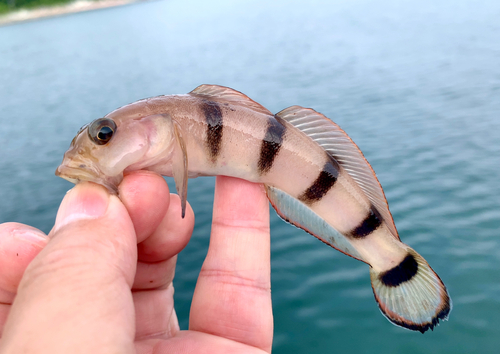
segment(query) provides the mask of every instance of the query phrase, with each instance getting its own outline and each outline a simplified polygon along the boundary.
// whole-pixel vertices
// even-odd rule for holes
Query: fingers
[[[162,177],[154,173],[146,171],[136,171],[136,172],[126,175],[119,186],[119,192],[120,198],[127,210],[134,225],[139,244],[152,234],[162,220],[169,206],[170,200],[170,195],[168,186]]]
[[[135,291],[133,295],[136,312],[136,334],[135,339],[137,340],[153,336],[165,338],[172,338],[179,330],[179,326],[174,307],[174,289],[171,282],[168,287],[164,289],[159,289],[152,291]]]
[[[224,353],[253,354],[263,354],[269,352],[225,338],[201,332],[193,331],[181,331],[174,337],[166,341],[160,339],[154,338],[142,341],[136,343],[137,354],[149,354],[172,353],[197,353],[201,354]]]
[[[217,177],[212,228],[209,250],[199,277],[192,303],[190,321],[190,329],[231,339],[267,351],[271,351],[273,327],[270,288],[270,256],[269,211],[268,202],[262,186],[234,178],[224,177]]]
[[[193,210],[188,206],[185,219],[181,219],[180,199],[176,195],[172,195],[169,209],[163,220],[153,234],[139,245],[139,256],[143,259],[148,259],[155,262],[139,261],[135,280],[133,297],[136,310],[136,339],[160,335],[164,338],[171,338],[180,330],[174,308],[174,290],[172,282],[174,277],[177,254],[189,241],[194,223]]]
[[[26,225],[15,223],[5,223],[0,225],[0,324],[0,337],[12,303],[14,299],[19,283],[26,268],[36,255],[44,248],[48,241],[48,237],[44,233],[39,230]]]
[[[169,194],[168,187],[163,178],[155,174],[146,172],[136,172],[126,176],[120,186],[120,197],[127,209],[133,221],[138,238],[138,260],[136,274],[133,286],[133,297],[136,314],[136,339],[160,335],[164,338],[173,336],[179,329],[173,305],[173,290],[172,281],[175,273],[176,255],[185,247],[189,240],[194,226],[194,216],[191,206],[187,206],[185,219],[181,219],[181,204],[178,196]]]
[[[194,222],[192,210],[188,208],[186,218],[180,220],[180,202],[176,196],[170,198],[164,180],[149,173],[136,173],[125,178],[120,190],[123,204],[100,187],[90,184],[80,184],[67,194],[59,210],[51,241],[27,268],[19,287],[17,296],[4,331],[0,348],[15,352],[41,351],[46,352],[67,352],[77,347],[84,352],[132,352],[131,344],[134,337],[134,311],[129,290],[133,283],[137,289],[156,289],[152,290],[136,290],[133,295],[136,311],[138,337],[161,334],[163,338],[172,336],[179,331],[173,304],[173,288],[171,284],[175,268],[175,256],[188,242]],[[272,337],[272,317],[270,295],[269,236],[268,204],[261,187],[239,180],[228,178],[218,178],[214,208],[214,221],[210,248],[200,276],[192,306],[191,328],[211,335],[216,341],[218,336],[270,352]],[[139,255],[138,272],[134,278],[138,240]]]
[[[189,206],[185,218],[181,220],[180,201],[175,195],[171,204],[168,188],[163,178],[151,173],[141,171],[126,176],[120,187],[120,197],[124,204],[120,203],[116,197],[111,197],[100,187],[90,184],[80,184],[66,196],[60,208],[54,229],[51,233],[52,239],[47,248],[27,270],[18,295],[11,318],[7,328],[7,334],[1,344],[17,349],[21,339],[17,334],[27,329],[28,315],[38,306],[45,309],[34,316],[31,326],[39,329],[54,328],[53,336],[43,337],[45,343],[69,327],[53,325],[57,317],[46,315],[51,309],[53,314],[60,312],[76,321],[81,312],[87,312],[84,322],[88,323],[94,314],[95,323],[106,325],[96,317],[113,312],[120,320],[113,319],[115,332],[122,340],[128,336],[134,337],[133,318],[137,319],[137,336],[147,336],[158,333],[174,333],[178,331],[178,325],[173,306],[173,288],[171,284],[175,269],[176,254],[187,244],[194,224],[194,214]],[[49,307],[41,303],[52,297],[58,291],[73,295],[70,300],[63,298],[56,302],[48,300]],[[77,302],[87,305],[101,307],[101,312],[92,314],[89,306],[78,306]],[[83,339],[89,333],[88,328],[75,329]],[[139,254],[143,260],[136,263],[136,245],[139,241]],[[16,279],[18,283],[26,266],[22,266]],[[28,345],[39,343],[34,339],[22,342]],[[130,298],[130,287],[133,283],[136,290]],[[7,312],[0,308],[0,317],[6,317]],[[35,299],[31,295],[36,293],[43,294]],[[100,331],[95,328],[90,331],[97,335]],[[49,349],[51,342],[40,346]],[[139,291],[139,289],[156,289],[153,291]],[[134,271],[137,263],[137,273],[134,280]],[[98,294],[102,294],[98,300],[93,298]],[[108,300],[113,306],[105,307]],[[40,333],[33,329],[33,336]],[[89,341],[97,346],[98,341]],[[57,286],[46,286],[55,282]],[[134,303],[136,312],[133,308],[131,299]],[[69,338],[77,339],[67,333]],[[108,343],[113,342],[109,336]],[[108,335],[109,331],[101,330]],[[10,285],[15,289],[18,285]]]
[[[134,336],[134,312],[129,289],[133,282],[136,260],[136,239],[133,225],[123,204],[114,196],[110,196],[102,187],[89,183],[82,183],[73,188],[65,197],[59,209],[51,240],[27,268],[19,285],[18,292],[5,326],[0,347],[7,352],[43,352],[52,353],[73,352],[76,347],[82,352],[102,353],[117,352],[132,352],[131,344]]]
[[[185,219],[181,218],[180,198],[176,195],[170,195],[167,184],[161,176],[145,171],[139,171],[125,177],[119,188],[120,198],[127,209],[134,224],[138,240],[138,264],[133,289],[150,289],[162,287],[166,287],[173,279],[175,267],[175,261],[172,257],[176,255],[185,247],[189,240],[194,226],[194,215],[191,207],[187,205]]]
[[[172,257],[180,252],[186,246],[190,239],[194,225],[194,213],[188,202],[186,208],[186,213],[184,218],[181,217],[181,202],[178,195],[172,194],[170,197],[170,202],[169,209],[158,227],[149,237],[139,244],[139,260],[146,262],[157,262]]]
[[[24,272],[28,265],[33,259],[45,246],[49,239],[44,233],[39,230],[29,226],[17,223],[5,223],[0,225],[0,270],[0,303],[4,303],[11,302]]]

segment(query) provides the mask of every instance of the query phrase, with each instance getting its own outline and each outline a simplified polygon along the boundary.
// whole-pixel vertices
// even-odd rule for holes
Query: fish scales
[[[384,194],[372,169],[357,147],[340,128],[318,112],[298,106],[293,106],[274,114],[238,91],[215,85],[202,85],[186,95],[160,96],[136,102],[118,109],[82,128],[73,141],[56,174],[73,182],[93,181],[115,191],[126,170],[146,169],[168,176],[173,176],[182,201],[184,214],[188,178],[206,175],[226,175],[264,184],[271,203],[281,217],[344,253],[369,264],[373,292],[383,314],[396,325],[423,332],[434,327],[441,318],[446,320],[451,309],[451,301],[444,284],[421,256],[399,240]],[[104,135],[109,140],[101,141],[90,133],[105,129],[113,133]]]

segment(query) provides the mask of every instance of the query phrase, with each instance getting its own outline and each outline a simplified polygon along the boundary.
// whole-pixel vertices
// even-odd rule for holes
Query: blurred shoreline
[[[0,16],[0,26],[21,22],[39,19],[40,18],[50,17],[73,13],[88,11],[124,5],[140,1],[138,0],[77,0],[72,2],[59,5],[28,9],[20,9]]]

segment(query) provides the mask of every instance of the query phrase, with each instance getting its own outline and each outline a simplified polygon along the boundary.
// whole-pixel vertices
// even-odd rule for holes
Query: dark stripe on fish
[[[286,129],[277,119],[273,117],[268,119],[268,123],[266,133],[261,145],[260,153],[260,157],[258,163],[258,167],[260,174],[268,172],[271,168],[273,164],[274,160],[278,153],[282,145],[283,141],[283,137],[285,133]]]
[[[418,264],[413,255],[408,254],[399,265],[385,272],[380,275],[380,281],[385,285],[391,287],[396,287],[403,283],[408,281],[414,277],[418,271]]]
[[[374,206],[371,206],[369,213],[361,223],[353,230],[349,234],[350,237],[355,238],[361,238],[366,237],[382,225],[382,218],[381,216]]]
[[[222,111],[220,107],[216,102],[205,100],[203,100],[201,106],[203,112],[207,123],[207,145],[209,152],[210,158],[214,163],[217,158],[221,147],[223,131],[223,118]]]
[[[310,187],[299,196],[298,199],[306,204],[310,205],[322,199],[334,185],[338,177],[339,171],[340,169],[338,163],[332,158],[328,154],[329,160],[325,164],[322,170],[317,178]]]

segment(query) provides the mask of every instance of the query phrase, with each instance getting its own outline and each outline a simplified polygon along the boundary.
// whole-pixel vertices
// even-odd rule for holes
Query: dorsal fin
[[[269,115],[273,115],[270,111],[244,94],[240,92],[230,88],[222,86],[216,85],[205,85],[207,84],[199,86],[188,94],[194,94],[208,98],[217,100],[218,102],[225,101],[232,104],[237,104],[251,109],[261,113]]]
[[[278,116],[300,130],[307,135],[326,150],[346,171],[356,182],[379,212],[382,216],[393,236],[399,240],[399,237],[382,188],[371,166],[355,143],[350,138],[339,126],[323,115],[312,109],[299,106],[292,106],[283,110],[276,114]]]

